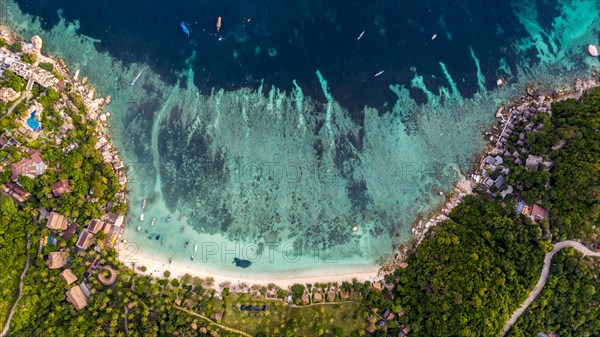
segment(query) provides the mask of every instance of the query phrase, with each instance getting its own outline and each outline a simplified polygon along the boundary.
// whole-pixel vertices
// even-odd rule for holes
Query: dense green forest
[[[0,255],[2,267],[0,271],[0,304],[0,326],[3,326],[9,309],[16,298],[20,275],[25,265],[26,259],[26,239],[27,227],[31,226],[32,221],[31,215],[25,210],[19,210],[17,205],[13,201],[7,197],[0,195]]]
[[[553,331],[562,337],[587,337],[600,335],[600,288],[598,279],[600,272],[600,266],[591,258],[585,258],[570,247],[557,253],[553,258],[550,276],[542,292],[508,333],[508,337],[523,337],[536,336],[539,331],[548,334]]]
[[[395,270],[394,276],[399,278],[396,295],[398,303],[408,312],[405,318],[415,336],[494,336],[499,334],[505,321],[520,304],[537,280],[542,267],[544,251],[549,242],[543,240],[540,227],[529,219],[515,214],[512,208],[505,209],[500,202],[482,195],[468,197],[452,211],[448,220],[434,228],[410,259],[408,268]]]

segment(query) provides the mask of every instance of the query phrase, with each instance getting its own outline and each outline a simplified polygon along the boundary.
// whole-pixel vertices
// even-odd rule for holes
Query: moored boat
[[[196,244],[194,250],[196,252],[197,252],[198,246],[198,244]]]
[[[144,215],[142,212],[140,216],[140,221],[143,221],[144,219]]]
[[[154,226],[156,223],[156,219],[155,217],[152,219],[151,226]]]
[[[141,226],[138,226],[137,228],[137,232],[141,232]]]
[[[190,36],[190,32],[188,28],[187,27],[184,22],[181,22],[180,25],[181,28],[188,37]]]

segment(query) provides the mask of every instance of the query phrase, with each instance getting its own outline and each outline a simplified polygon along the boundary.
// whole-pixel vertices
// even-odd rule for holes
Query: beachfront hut
[[[76,310],[80,310],[86,306],[87,304],[87,297],[79,286],[75,286],[66,291],[67,302],[72,303]]]
[[[309,300],[309,296],[307,294],[303,294],[301,297],[301,302],[304,304],[308,304],[310,299]]]
[[[323,298],[322,294],[317,292],[313,294],[313,303],[321,302]]]
[[[336,296],[335,292],[332,290],[330,290],[327,294],[327,301],[331,302],[335,300]]]
[[[372,287],[377,291],[381,291],[382,289],[382,287],[381,282],[373,282]]]
[[[63,267],[66,263],[68,255],[68,253],[66,252],[51,252],[48,257],[48,268],[51,269],[57,269]]]
[[[64,270],[59,275],[59,276],[62,280],[66,282],[67,286],[70,285],[77,280],[77,278],[71,270],[72,269],[66,269]]]

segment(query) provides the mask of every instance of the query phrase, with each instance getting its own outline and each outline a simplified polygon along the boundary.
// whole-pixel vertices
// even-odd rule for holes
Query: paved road
[[[515,311],[510,319],[505,324],[502,335],[503,336],[509,331],[512,326],[524,312],[527,308],[535,299],[539,294],[543,288],[548,278],[552,258],[554,254],[565,248],[571,247],[583,254],[585,256],[593,256],[600,257],[600,252],[593,252],[579,242],[567,240],[555,244],[553,250],[545,255],[543,270],[539,279],[535,287],[528,297],[518,310]]]
[[[19,294],[17,298],[12,307],[5,325],[3,330],[0,333],[0,337],[5,337],[7,335],[14,312],[21,297],[23,290],[24,285],[23,280],[28,270],[30,263],[30,257],[29,253],[30,245],[30,236],[31,235],[27,234],[27,258],[25,267],[22,273],[20,278],[19,289]]]

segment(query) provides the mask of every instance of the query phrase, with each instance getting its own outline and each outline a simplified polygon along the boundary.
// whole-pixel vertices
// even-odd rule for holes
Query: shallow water
[[[584,53],[586,43],[598,43],[598,6],[596,2],[507,2],[454,4],[389,2],[297,2],[287,7],[271,2],[180,2],[152,7],[134,1],[97,3],[94,7],[84,2],[61,4],[45,1],[5,1],[2,8],[3,20],[28,38],[34,34],[42,36],[46,52],[65,58],[73,70],[79,66],[101,93],[113,96],[111,134],[129,168],[130,208],[126,238],[146,254],[194,266],[241,273],[233,262],[235,257],[253,262],[243,274],[319,270],[367,265],[392,252],[392,247],[409,239],[411,223],[444,201],[437,191],[450,192],[453,184],[471,168],[475,156],[485,145],[482,133],[491,124],[498,105],[523,91],[527,80],[554,86],[572,82],[576,76],[586,76],[599,62]],[[185,20],[191,32],[188,39],[178,25]],[[139,221],[143,198],[147,198],[144,223]],[[500,76],[508,86],[498,91],[494,83]],[[214,26],[219,15],[223,17],[223,28],[217,33]],[[144,69],[134,86],[130,83]],[[154,237],[167,235],[164,243]]]

